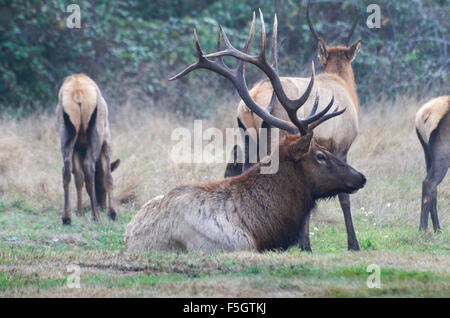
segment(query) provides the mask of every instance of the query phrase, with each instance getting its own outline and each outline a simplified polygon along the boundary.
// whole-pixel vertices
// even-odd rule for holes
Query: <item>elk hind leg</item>
[[[76,151],[74,154],[73,159],[73,171],[75,182],[77,193],[77,215],[80,216],[84,216],[84,212],[82,204],[82,193],[84,182],[84,178],[85,178],[82,165],[83,165],[81,155]]]
[[[69,117],[64,112],[63,117],[64,122],[61,131],[61,147],[63,159],[63,165],[62,174],[64,193],[64,210],[62,216],[62,225],[71,225],[71,219],[70,196],[70,188],[69,188],[71,179],[72,165],[74,147],[77,135],[76,130],[72,123],[70,121]]]
[[[421,229],[425,230],[427,229],[428,213],[431,212],[431,217],[433,224],[434,231],[436,232],[440,231],[440,227],[438,218],[437,207],[437,187],[446,175],[449,166],[444,165],[440,165],[433,162],[429,173],[425,179],[423,183],[422,199],[421,224]]]
[[[428,215],[430,211],[431,206],[431,202],[430,198],[426,198],[425,194],[428,186],[425,182],[425,178],[422,185],[422,195],[421,210],[420,223],[419,230],[426,231],[428,226]],[[431,153],[427,144],[423,139],[417,129],[416,130],[417,136],[423,148],[425,158],[427,175],[430,173],[432,161]]]
[[[87,143],[86,152],[83,161],[83,168],[85,179],[86,189],[90,198],[91,204],[91,212],[93,221],[98,221],[100,217],[98,210],[97,203],[96,193],[95,188],[95,176],[96,164],[101,152],[102,147],[103,131],[100,127],[96,127],[97,109],[95,109],[90,119],[87,131]]]
[[[97,201],[98,204],[102,210],[105,209],[106,205],[106,190],[104,180],[104,169],[102,165],[101,155],[100,157],[96,162],[95,179],[95,189]]]

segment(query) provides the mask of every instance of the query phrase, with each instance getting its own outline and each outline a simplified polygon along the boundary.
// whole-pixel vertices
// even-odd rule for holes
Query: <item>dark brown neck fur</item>
[[[306,178],[302,174],[299,167],[289,158],[288,148],[290,143],[281,141],[279,152],[280,165],[277,174],[260,174],[261,163],[259,163],[240,176],[230,179],[230,187],[242,228],[254,238],[258,250],[275,249],[285,249],[294,243],[298,236],[301,221],[308,216],[315,204],[309,189]],[[299,136],[289,136],[290,140]]]

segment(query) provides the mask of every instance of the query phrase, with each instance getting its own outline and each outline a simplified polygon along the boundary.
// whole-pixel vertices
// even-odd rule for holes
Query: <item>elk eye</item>
[[[324,155],[322,153],[318,153],[316,156],[318,160],[324,161],[326,159]]]

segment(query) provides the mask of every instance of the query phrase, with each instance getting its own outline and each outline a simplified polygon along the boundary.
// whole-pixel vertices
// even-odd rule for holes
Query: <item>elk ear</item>
[[[299,161],[302,157],[308,153],[311,147],[313,134],[314,133],[310,132],[304,136],[301,136],[292,146],[290,150],[290,154],[291,158],[295,161]]]
[[[318,44],[318,57],[320,61],[323,66],[325,65],[328,59],[328,53],[327,51],[325,42],[321,39],[319,37]]]
[[[353,61],[360,50],[361,48],[361,40],[359,40],[351,44],[351,45],[348,49],[346,53],[347,58],[352,62]]]
[[[117,159],[117,160],[113,162],[110,164],[110,168],[111,172],[115,170],[120,164],[120,159]]]

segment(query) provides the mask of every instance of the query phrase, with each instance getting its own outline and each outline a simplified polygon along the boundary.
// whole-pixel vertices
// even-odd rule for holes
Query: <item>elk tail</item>
[[[416,115],[415,123],[416,129],[422,138],[425,143],[428,144],[432,134],[438,127],[443,118],[450,112],[450,98],[446,97],[441,97],[433,100],[424,105],[422,108],[420,108]]]

